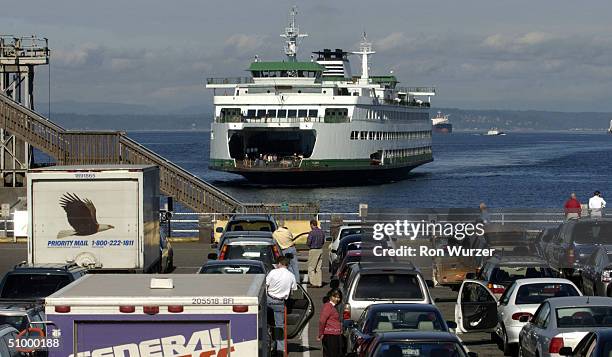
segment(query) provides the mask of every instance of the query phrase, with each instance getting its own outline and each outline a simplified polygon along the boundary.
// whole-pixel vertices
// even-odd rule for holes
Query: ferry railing
[[[240,116],[227,117],[223,118],[218,116],[214,118],[216,123],[255,123],[259,124],[272,123],[293,123],[326,122],[324,118],[318,117],[305,117],[285,118],[267,117],[238,117]]]
[[[299,168],[301,165],[302,159],[296,158],[298,159],[292,158],[282,158],[279,160],[253,159],[235,160],[236,166],[238,168],[251,168],[258,169],[256,168],[267,169],[282,169]]]
[[[400,92],[411,93],[436,93],[436,88],[434,87],[430,87],[424,86],[422,87],[416,86],[412,87],[398,87],[397,86],[396,91]]]
[[[253,79],[250,77],[235,77],[215,78],[210,77],[206,79],[206,83],[211,85],[220,84],[249,84],[254,83]]]

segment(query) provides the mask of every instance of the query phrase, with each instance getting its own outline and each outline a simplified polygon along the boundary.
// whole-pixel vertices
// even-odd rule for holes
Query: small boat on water
[[[489,136],[502,136],[507,134],[502,131],[497,129],[498,128],[495,128],[491,129],[484,135]]]
[[[608,134],[612,134],[612,119],[610,122],[610,126],[608,130]]]

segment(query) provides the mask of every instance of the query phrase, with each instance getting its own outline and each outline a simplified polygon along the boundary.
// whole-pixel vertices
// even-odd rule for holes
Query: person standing
[[[488,224],[491,223],[491,218],[488,208],[484,202],[481,202],[479,206],[480,212],[480,222],[484,224]]]
[[[589,200],[589,208],[591,217],[602,217],[603,213],[603,210],[606,206],[606,202],[601,196],[601,195],[600,191],[595,191],[593,196]]]
[[[296,250],[292,234],[287,227],[284,226],[284,222],[281,221],[278,229],[274,231],[272,235],[274,239],[278,244],[282,251],[282,254],[290,259],[289,269],[294,275],[297,283],[300,283],[300,279],[298,259],[297,250]],[[288,256],[289,253],[292,256]]]
[[[294,275],[288,270],[289,262],[288,257],[280,256],[277,261],[275,269],[271,270],[266,277],[267,301],[267,307],[273,312],[274,318],[274,324],[277,329],[285,330],[285,323],[284,319],[285,303],[292,291],[297,289],[297,284]],[[285,340],[276,338],[275,343],[275,348],[277,355],[282,356],[285,350]]]
[[[337,306],[342,300],[342,293],[337,289],[333,289],[327,294],[329,300],[323,304],[320,315],[319,322],[319,331],[317,336],[317,340],[322,342],[324,357],[341,357],[343,354],[343,342],[341,328],[340,315]]]
[[[572,192],[569,199],[565,202],[564,206],[565,216],[566,214],[566,219],[573,219],[580,218],[581,214],[581,204],[579,200],[577,199],[576,194]]]
[[[318,227],[318,222],[313,219],[310,223],[311,230],[307,238],[307,246],[309,247],[308,266],[308,277],[310,286],[316,288],[322,287],[322,250],[325,240],[324,232]]]

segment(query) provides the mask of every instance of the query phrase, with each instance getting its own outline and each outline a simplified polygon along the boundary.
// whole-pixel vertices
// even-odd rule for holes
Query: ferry
[[[296,9],[292,8],[288,25],[282,35],[286,40],[284,51],[287,59],[280,61],[262,61],[257,56],[247,69],[251,76],[242,78],[208,78],[206,87],[213,90],[214,114],[210,135],[210,169],[238,174],[255,183],[270,184],[344,184],[360,182],[387,182],[406,178],[413,168],[433,161],[432,146],[432,129],[429,117],[431,98],[437,93],[434,87],[401,87],[395,75],[371,75],[369,57],[375,53],[364,32],[358,51],[348,52],[341,49],[326,49],[312,53],[309,61],[297,61],[298,39],[306,36],[296,24]],[[361,76],[352,76],[349,55],[361,56]]]
[[[446,134],[447,133],[452,133],[452,129],[453,127],[451,122],[450,124],[449,116],[451,115],[445,115],[441,113],[443,112],[438,111],[436,116],[431,119],[432,123],[432,128],[433,132]]]

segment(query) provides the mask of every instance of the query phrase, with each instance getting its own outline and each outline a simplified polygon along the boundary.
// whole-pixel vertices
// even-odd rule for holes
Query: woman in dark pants
[[[329,292],[327,296],[329,299],[322,307],[319,322],[319,331],[317,339],[318,341],[322,341],[324,357],[339,357],[343,356],[343,341],[340,317],[339,311],[337,309],[338,304],[342,301],[342,294],[338,289],[334,289]]]

